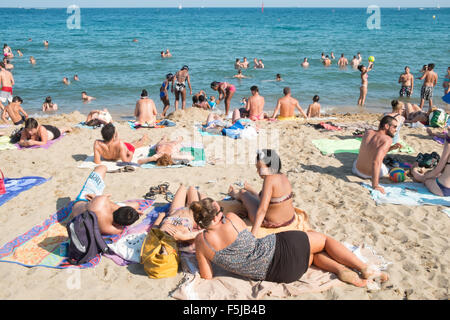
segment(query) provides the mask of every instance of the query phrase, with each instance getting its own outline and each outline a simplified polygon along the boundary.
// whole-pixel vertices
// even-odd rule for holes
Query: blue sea
[[[399,85],[397,81],[405,66],[409,65],[416,79],[423,64],[435,63],[439,79],[435,94],[435,103],[444,106],[442,82],[449,64],[450,42],[450,8],[380,8],[380,29],[369,29],[366,22],[370,16],[364,8],[335,9],[331,8],[264,8],[237,8],[97,9],[80,9],[81,29],[68,29],[66,20],[71,16],[66,9],[0,9],[0,42],[11,46],[16,56],[12,61],[15,67],[13,71],[16,83],[13,94],[23,97],[25,110],[32,114],[38,113],[46,96],[51,96],[60,107],[59,113],[67,113],[76,110],[86,114],[91,109],[106,107],[117,115],[131,115],[142,89],[146,88],[160,111],[159,88],[168,72],[174,73],[185,64],[189,66],[194,94],[203,88],[209,96],[218,94],[209,88],[212,81],[228,81],[235,85],[237,90],[232,101],[232,108],[239,107],[241,98],[249,95],[252,84],[259,86],[260,92],[266,99],[266,110],[273,110],[285,86],[290,86],[293,94],[305,109],[315,94],[319,95],[323,109],[340,112],[357,111],[356,103],[359,96],[360,73],[350,68],[340,71],[335,63],[342,52],[349,60],[360,51],[365,65],[369,56],[376,57],[374,69],[369,74],[369,88],[365,110],[374,112],[390,110],[390,101],[398,97]],[[242,72],[251,79],[235,80],[234,60],[245,56],[251,61],[250,68]],[[325,68],[320,61],[321,53],[329,54],[332,50],[337,58],[331,67]],[[81,90],[98,99],[88,104],[81,103]],[[411,101],[419,103],[421,82],[416,80],[416,88]],[[254,57],[263,60],[266,69],[252,69]],[[173,53],[173,58],[161,59],[160,51],[168,48]],[[308,57],[311,65],[307,70],[300,67],[304,57]],[[66,76],[73,81],[66,87],[61,80]],[[277,73],[282,74],[283,82],[273,82]],[[34,66],[29,63],[29,56],[34,56],[37,62]],[[48,49],[43,46],[43,39],[50,42]],[[18,57],[16,49],[23,51],[24,57]],[[75,74],[81,79],[78,83],[72,80]],[[188,107],[192,100],[188,95]],[[175,99],[170,95],[171,105]]]

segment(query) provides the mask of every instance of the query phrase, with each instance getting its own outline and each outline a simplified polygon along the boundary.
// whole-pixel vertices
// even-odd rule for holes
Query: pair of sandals
[[[144,195],[144,199],[149,200],[155,200],[157,194],[164,194],[165,198],[168,202],[172,202],[174,197],[174,195],[172,192],[168,191],[169,184],[170,183],[166,182],[164,183],[157,185],[159,186],[150,187],[149,192],[148,192]]]
[[[130,165],[128,165],[124,166],[124,167],[113,170],[108,170],[107,173],[111,173],[128,172],[134,172],[136,170],[135,167],[134,167]]]

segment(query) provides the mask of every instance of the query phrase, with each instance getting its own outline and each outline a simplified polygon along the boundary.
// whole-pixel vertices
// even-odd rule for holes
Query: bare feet
[[[239,191],[236,190],[236,188],[234,188],[231,184],[228,190],[228,195],[237,200],[239,200]]]
[[[342,281],[356,286],[359,287],[365,287],[367,284],[367,280],[363,279],[360,278],[357,273],[349,269],[345,268],[340,270],[337,274],[338,278]]]
[[[362,269],[361,272],[363,278],[366,279],[376,278],[379,277],[382,283],[383,282],[388,281],[389,277],[387,274],[380,271],[371,266],[367,266],[367,267]]]

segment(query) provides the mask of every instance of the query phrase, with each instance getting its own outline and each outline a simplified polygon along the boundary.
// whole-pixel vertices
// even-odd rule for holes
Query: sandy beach
[[[447,267],[450,263],[448,251],[448,235],[450,231],[450,220],[440,206],[410,206],[386,204],[377,206],[366,189],[360,184],[363,180],[352,175],[352,164],[357,155],[346,153],[333,156],[322,155],[311,141],[322,138],[344,139],[353,137],[352,130],[320,131],[306,124],[306,119],[295,121],[257,122],[260,132],[271,132],[282,160],[283,171],[288,177],[295,193],[294,204],[308,213],[313,229],[354,245],[367,244],[390,263],[387,271],[391,279],[377,291],[345,285],[335,287],[325,292],[306,294],[289,298],[299,299],[448,299],[449,275]],[[169,191],[175,192],[179,184],[198,186],[200,191],[217,200],[223,199],[230,184],[246,181],[261,189],[262,181],[255,170],[252,148],[246,140],[234,140],[224,137],[200,136],[193,126],[206,120],[207,111],[189,108],[186,112],[178,111],[169,118],[177,123],[172,128],[131,130],[125,121],[115,122],[120,138],[131,142],[147,132],[153,145],[165,134],[172,138],[183,134],[185,141],[203,142],[208,162],[205,167],[188,167],[169,169],[149,169],[137,168],[135,172],[109,173],[106,177],[106,193],[110,193],[115,201],[142,198],[150,187],[166,181],[170,183]],[[0,207],[0,242],[1,246],[43,221],[76,197],[90,170],[76,167],[91,153],[94,140],[101,137],[99,129],[93,130],[77,128],[48,149],[0,151],[0,161],[6,177],[41,176],[52,180],[22,193]],[[170,294],[178,285],[182,277],[181,271],[173,278],[154,280],[147,277],[141,264],[121,267],[105,256],[97,267],[81,270],[81,285],[79,289],[68,289],[68,283],[73,275],[71,270],[60,270],[41,267],[29,268],[9,263],[0,263],[0,299],[171,299]],[[404,161],[412,163],[418,152],[442,152],[442,146],[427,136],[425,129],[402,127],[401,138],[415,149],[415,153],[396,155]],[[376,127],[382,114],[359,114],[333,115],[335,123],[365,123]],[[38,120],[43,124],[71,126],[85,120],[85,115],[74,112]],[[158,196],[156,203],[167,203],[162,196]],[[227,152],[217,152],[221,148],[226,148]],[[13,126],[4,130],[12,132]]]

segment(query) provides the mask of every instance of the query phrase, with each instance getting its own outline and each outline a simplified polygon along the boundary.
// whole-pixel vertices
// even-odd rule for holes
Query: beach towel
[[[108,171],[112,170],[116,170],[125,166],[126,165],[139,166],[138,162],[137,164],[138,159],[146,157],[149,151],[149,147],[147,145],[146,147],[142,147],[135,150],[133,157],[130,163],[119,161],[118,162],[114,161],[101,161],[101,165],[105,165],[107,167]],[[94,163],[94,155],[89,155],[80,165],[79,163],[78,168],[93,169],[97,166],[99,165]]]
[[[441,210],[445,213],[446,213],[449,218],[450,218],[450,208],[445,208]]]
[[[141,125],[142,124],[137,124],[135,120],[130,120],[127,122],[131,129],[136,130],[142,128],[162,128],[176,126],[176,123],[167,119],[163,119],[161,120],[156,120],[156,125],[154,126],[149,126],[145,124]]]
[[[0,139],[0,151],[2,150],[6,150],[17,149],[16,145],[11,143],[10,142],[10,137],[8,136],[1,136]]]
[[[205,150],[203,144],[182,143],[181,152],[190,152],[194,159],[188,163],[189,166],[193,166],[197,167],[201,166],[205,166],[206,162]],[[161,167],[156,165],[156,162],[150,162],[145,164],[141,165],[141,168],[179,168],[185,166],[187,166],[183,164],[173,164],[175,165]],[[156,152],[156,145],[153,145],[150,149],[148,153],[147,158],[153,156]]]
[[[254,281],[230,273],[213,264],[213,271],[214,277],[210,280],[202,279],[199,274],[197,261],[195,255],[181,253],[181,264],[184,276],[181,282],[178,286],[171,294],[173,298],[185,300],[250,300],[261,299],[265,297],[272,298],[283,298],[297,296],[306,293],[322,292],[336,286],[344,284],[333,273],[323,271],[313,266],[297,281],[288,284],[263,281]],[[365,245],[359,246],[355,246],[345,243],[343,244],[362,260],[379,271],[386,270],[391,263],[386,261],[382,256],[377,255],[373,249]],[[376,282],[370,281],[368,287],[372,290],[376,290],[381,289]]]
[[[42,184],[51,179],[52,178],[46,179],[42,177],[32,176],[26,176],[28,177],[16,178],[5,178],[4,183],[5,183],[6,193],[0,196],[0,206],[6,202],[17,196],[21,193],[35,186]]]
[[[399,183],[386,185],[384,184],[380,184],[385,190],[386,194],[382,194],[380,191],[372,189],[371,185],[362,182],[363,186],[371,191],[371,196],[377,205],[384,204],[396,204],[413,206],[428,205],[433,205],[450,206],[450,197],[443,197],[432,194],[422,183],[412,183],[409,182],[405,183]]]
[[[28,267],[44,267],[61,269],[68,268],[78,268],[82,269],[96,266],[100,261],[101,257],[99,254],[86,264],[75,266],[68,263],[67,259],[68,237],[66,225],[70,220],[73,206],[73,201],[69,204],[48,218],[43,223],[32,228],[27,232],[17,237],[0,248],[0,262],[5,262],[14,263]],[[113,243],[127,235],[128,227],[120,235],[108,236],[103,236],[107,243]],[[150,211],[153,201],[145,200],[139,200],[141,210],[145,213]]]
[[[56,139],[52,140],[48,140],[48,141],[45,145],[39,146],[41,145],[36,145],[29,147],[23,147],[18,144],[18,143],[14,145],[20,150],[25,149],[33,149],[42,148],[46,149],[50,148],[53,144],[62,139],[65,135],[66,134],[63,134]]]
[[[358,154],[361,143],[362,138],[357,138],[353,139],[334,140],[330,139],[322,139],[312,140],[312,142],[316,148],[320,150],[322,154],[326,155],[330,154],[343,153],[351,153]],[[410,153],[408,154],[414,153],[414,149],[403,141],[399,141],[400,144],[402,144],[402,147],[399,151],[398,149],[390,151],[388,154],[393,154],[401,152],[406,153]]]
[[[102,128],[103,126],[103,124],[96,126],[90,126],[85,124],[87,123],[83,122],[81,122],[77,124],[73,127],[78,128],[91,129]]]

